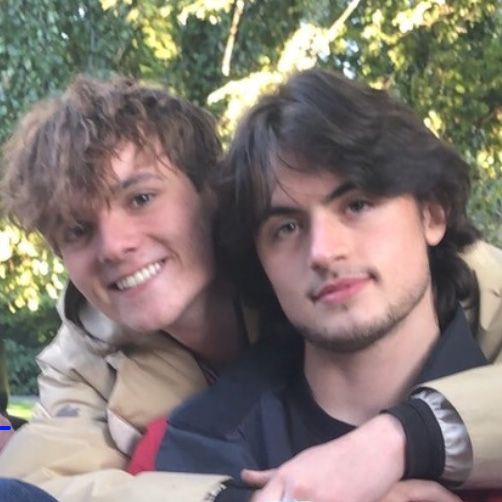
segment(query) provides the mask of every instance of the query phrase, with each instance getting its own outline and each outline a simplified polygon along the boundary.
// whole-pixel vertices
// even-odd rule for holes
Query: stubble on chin
[[[356,322],[349,326],[342,326],[338,328],[320,327],[309,326],[298,322],[292,323],[305,340],[320,349],[336,353],[353,353],[365,349],[394,331],[399,324],[412,312],[425,296],[430,281],[426,279],[419,287],[403,296],[400,301],[388,306],[386,310],[381,316],[370,321]],[[349,311],[349,307],[345,306],[339,310]]]

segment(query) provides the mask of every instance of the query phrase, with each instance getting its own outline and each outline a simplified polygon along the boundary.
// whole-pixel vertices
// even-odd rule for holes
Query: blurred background
[[[413,107],[433,132],[455,145],[472,167],[473,189],[470,213],[488,241],[502,247],[502,2],[496,0],[81,0],[0,0],[0,142],[4,143],[20,116],[34,101],[60,93],[78,71],[105,78],[116,72],[167,85],[175,92],[210,110],[218,119],[221,135],[227,142],[241,113],[263,92],[295,70],[318,66],[336,69],[379,88],[386,88]],[[33,357],[54,335],[59,325],[53,304],[65,282],[63,267],[36,235],[27,236],[0,217],[0,410],[5,403],[9,391],[17,395],[35,395],[37,369]],[[28,415],[32,400],[21,398],[11,400],[11,413]]]

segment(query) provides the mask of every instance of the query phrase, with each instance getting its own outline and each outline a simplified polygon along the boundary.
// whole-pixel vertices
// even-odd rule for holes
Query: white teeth
[[[117,288],[122,291],[130,288],[135,287],[143,283],[154,276],[160,271],[162,267],[161,262],[157,262],[149,265],[141,269],[133,274],[122,279],[116,282]]]

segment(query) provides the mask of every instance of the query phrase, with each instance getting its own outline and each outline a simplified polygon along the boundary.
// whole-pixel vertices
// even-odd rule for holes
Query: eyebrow
[[[346,181],[348,182],[343,183],[337,187],[335,189],[322,199],[322,204],[326,204],[331,202],[337,198],[339,198],[348,192],[357,189],[356,185],[351,181]]]
[[[131,175],[123,180],[119,180],[116,184],[113,185],[111,189],[112,193],[116,194],[116,193],[127,189],[130,187],[148,180],[153,179],[161,180],[161,175],[153,172],[140,172]]]
[[[301,211],[297,208],[292,206],[270,206],[263,211],[258,220],[258,227],[262,225],[265,221],[274,216],[289,215],[295,214]],[[339,185],[327,195],[320,200],[322,205],[328,204],[347,193],[357,188],[353,182],[349,181]]]

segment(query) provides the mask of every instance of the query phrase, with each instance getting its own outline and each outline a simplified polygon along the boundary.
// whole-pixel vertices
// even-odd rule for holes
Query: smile
[[[150,264],[139,270],[135,273],[121,279],[115,283],[116,287],[121,291],[136,287],[150,279],[155,276],[159,273],[162,267],[163,261],[158,261],[158,262]]]

